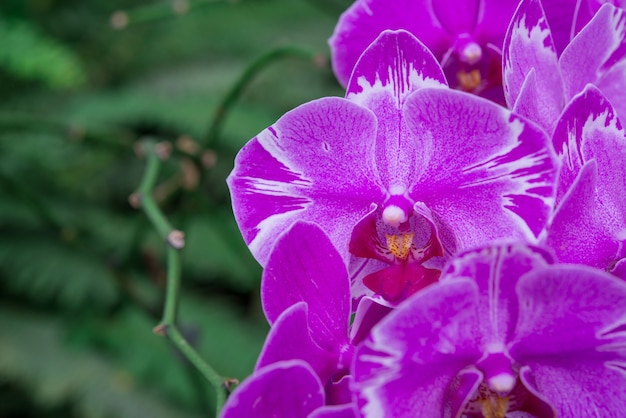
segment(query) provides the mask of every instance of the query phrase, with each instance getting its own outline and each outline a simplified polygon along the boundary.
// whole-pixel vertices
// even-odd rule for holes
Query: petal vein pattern
[[[272,126],[265,130],[243,148],[236,159],[235,168],[227,180],[232,192],[233,209],[245,239],[252,252],[262,265],[266,262],[272,243],[295,219],[316,222],[329,233],[334,243],[346,253],[350,229],[359,218],[366,213],[371,202],[381,199],[384,193],[378,185],[373,158],[377,123],[374,115],[367,109],[341,98],[324,98],[303,105],[287,113]]]
[[[409,128],[418,139],[424,152],[425,170],[408,194],[416,201],[422,201],[453,230],[464,247],[481,244],[491,239],[516,237],[534,241],[544,226],[554,202],[555,158],[547,143],[548,139],[538,128],[488,101],[452,90],[432,89],[421,89],[408,99],[405,113]],[[496,226],[493,219],[498,219]]]

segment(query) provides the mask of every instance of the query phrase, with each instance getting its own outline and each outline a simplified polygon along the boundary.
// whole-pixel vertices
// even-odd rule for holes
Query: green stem
[[[173,229],[165,217],[156,203],[152,195],[152,191],[156,183],[160,167],[160,159],[155,150],[155,144],[151,142],[147,142],[144,147],[147,154],[147,163],[141,183],[138,190],[138,196],[140,200],[141,207],[162,238],[166,240]]]
[[[160,324],[154,329],[157,334],[165,335],[196,368],[212,386],[215,392],[216,400],[216,413],[218,417],[226,399],[226,381],[210,366],[206,363],[200,355],[187,341],[178,329],[176,324],[180,290],[181,275],[180,250],[184,245],[182,232],[173,229],[154,200],[152,192],[156,184],[163,155],[158,152],[157,145],[152,142],[148,141],[142,145],[147,157],[147,162],[143,177],[135,196],[144,212],[163,239],[168,243],[167,254],[167,283],[163,315]]]
[[[211,368],[191,345],[186,340],[175,325],[168,325],[165,331],[170,340],[200,372],[215,389],[216,397],[216,415],[218,416],[226,400],[226,389],[224,379]]]
[[[318,53],[295,46],[285,46],[271,50],[258,58],[247,67],[231,87],[219,104],[214,113],[203,145],[207,147],[213,145],[219,138],[226,116],[246,88],[255,77],[259,73],[270,64],[284,58],[296,58],[305,59],[314,62],[319,57]]]

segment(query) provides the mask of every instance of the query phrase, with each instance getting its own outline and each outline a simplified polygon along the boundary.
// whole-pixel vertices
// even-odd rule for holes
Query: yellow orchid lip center
[[[477,68],[468,72],[462,71],[457,72],[457,78],[462,91],[472,91],[476,89],[480,84],[482,80],[480,71]]]
[[[410,252],[413,242],[414,233],[407,233],[398,235],[392,234],[385,234],[387,249],[399,260],[406,260]]]
[[[482,413],[485,418],[505,418],[507,412],[509,408],[509,401],[508,397],[502,397],[495,395],[497,396],[491,396],[480,400]]]

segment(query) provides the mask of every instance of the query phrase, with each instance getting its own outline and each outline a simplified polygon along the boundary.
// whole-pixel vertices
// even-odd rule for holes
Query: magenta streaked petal
[[[384,191],[377,185],[374,158],[374,152],[377,124],[375,116],[367,109],[341,98],[323,98],[303,105],[289,112],[247,144],[237,156],[234,169],[228,179],[231,192],[234,213],[245,240],[253,254],[263,266],[266,262],[273,243],[283,231],[296,220],[316,222],[331,234],[331,238],[341,252],[347,257],[348,241],[354,223],[368,211],[370,203],[384,199]]]
[[[625,213],[626,207],[626,198],[622,192],[626,187],[626,134],[610,103],[599,90],[592,85],[587,85],[584,90],[569,103],[559,121],[553,137],[553,146],[563,163],[559,177],[557,192],[557,204],[573,184],[578,173],[585,162],[593,159],[597,160],[600,182],[597,189],[601,202],[611,202],[612,212]]]
[[[553,136],[554,147],[563,162],[557,188],[557,208],[550,227],[547,242],[557,253],[562,262],[582,263],[604,269],[610,268],[616,261],[625,256],[626,226],[626,144],[626,135],[611,105],[597,88],[589,84],[585,90],[574,98],[564,111]]]
[[[369,106],[375,105],[379,97],[389,97],[388,101],[392,103],[396,109],[401,109],[407,98],[413,91],[423,87],[446,87],[447,83],[439,64],[429,49],[413,35],[405,30],[384,30],[369,46],[358,59],[347,87],[346,96],[350,100],[376,111]]]
[[[510,24],[504,41],[503,58],[503,79],[506,101],[511,109],[515,106],[520,95],[527,76],[534,67],[536,74],[535,83],[537,91],[533,94],[538,95],[543,108],[549,109],[551,115],[558,115],[564,104],[561,76],[555,48],[540,0],[524,0],[520,4]]]
[[[603,269],[614,264],[616,260],[625,256],[621,253],[626,241],[626,237],[615,237],[615,230],[611,226],[617,226],[602,210],[598,210],[596,187],[598,177],[596,160],[591,160],[584,165],[572,186],[562,200],[553,218],[547,234],[546,244],[554,249],[560,262],[583,264]]]
[[[221,414],[221,418],[239,418],[243,417],[274,418],[280,417],[301,418],[306,418],[315,410],[324,405],[324,394],[322,385],[309,365],[302,361],[294,360],[275,363],[256,372],[239,386],[229,398]]]
[[[434,217],[455,233],[461,249],[476,246],[500,238],[519,238],[534,241],[544,227],[553,205],[554,181],[556,170],[554,158],[547,136],[538,128],[499,106],[471,95],[451,90],[425,88],[417,91],[408,99],[405,111],[408,126],[414,135],[423,155],[425,168],[416,184],[411,187],[409,195],[416,202],[423,202],[433,213]],[[441,237],[445,246],[446,237]]]
[[[350,404],[346,405],[341,405],[325,406],[318,409],[314,412],[307,418],[358,418],[353,405]]]
[[[556,51],[559,56],[576,33],[575,26],[580,19],[586,18],[587,22],[590,17],[588,9],[584,3],[587,3],[587,0],[545,0],[541,2],[549,26]]]
[[[294,304],[306,301],[309,311],[309,326],[313,338],[322,348],[330,349],[347,340],[348,323],[350,312],[350,296],[349,281],[343,260],[323,231],[316,225],[297,221],[277,242],[268,262],[262,278],[261,295],[264,310],[269,322],[274,323],[280,314]]]
[[[524,410],[529,412],[537,417],[556,418],[558,415],[554,407],[536,387],[536,382],[531,370],[528,366],[522,366],[519,371],[519,378],[524,388],[529,392],[530,396],[525,401]]]
[[[535,69],[533,67],[528,74],[513,108],[513,112],[530,120],[538,124],[546,133],[551,133],[555,127],[555,122],[560,118],[561,109],[556,107],[549,93],[542,89],[538,83]]]
[[[445,407],[443,416],[458,418],[463,416],[462,414],[466,406],[471,400],[483,379],[483,375],[481,371],[472,366],[470,366],[465,369],[461,370],[458,375],[454,378],[449,387],[448,398],[445,403]]]
[[[520,280],[517,289],[521,307],[518,322],[509,351],[516,360],[530,368],[535,379],[537,388],[556,408],[559,416],[595,416],[618,417],[626,408],[626,347],[626,283],[605,272],[585,266],[555,265],[550,268],[529,273]]]
[[[431,3],[423,1],[401,0],[392,2],[376,0],[358,0],[341,16],[332,36],[329,40],[331,51],[333,69],[342,85],[347,85],[354,67],[362,53],[383,31],[403,29],[409,31],[421,40],[440,59],[453,42],[454,37],[446,33],[441,24],[434,15]]]
[[[299,302],[283,312],[278,318],[271,329],[257,362],[255,369],[259,369],[280,361],[291,360],[302,360],[309,364],[319,377],[321,381],[326,381],[335,370],[339,355],[337,351],[333,352],[324,350],[317,345],[311,336],[308,323],[308,309],[306,303]]]
[[[481,336],[477,313],[478,296],[475,284],[468,280],[456,280],[435,285],[417,294],[388,315],[373,329],[370,336],[356,351],[354,371],[354,388],[358,398],[359,408],[364,417],[385,417],[385,411],[392,411],[395,418],[414,417],[442,417],[448,387],[458,372],[481,357]]]
[[[571,42],[560,57],[560,61],[566,97],[570,98],[583,90],[588,83],[596,84],[602,91],[604,84],[618,93],[618,99],[626,88],[626,77],[623,72],[623,63],[621,71],[616,74],[611,72],[612,68],[626,58],[626,11],[605,3],[588,24]],[[626,112],[626,106],[605,92],[617,110],[619,114]],[[604,76],[608,76],[608,80],[604,81]]]
[[[406,187],[415,181],[415,173],[419,171],[421,165],[419,149],[406,127],[401,110],[410,94],[422,87],[447,87],[442,70],[430,51],[410,33],[405,31],[385,31],[372,43],[358,60],[347,89],[346,98],[353,102],[369,109],[375,114],[378,121],[376,148],[376,163],[382,184],[388,190],[393,186]]]
[[[487,344],[501,344],[509,339],[517,321],[517,316],[519,308],[517,304],[516,285],[520,278],[531,270],[544,268],[554,262],[553,256],[542,248],[517,243],[490,246],[468,251],[457,256],[448,265],[447,270],[443,272],[441,282],[470,279],[476,281],[480,302],[477,308],[484,338]]]
[[[626,353],[626,282],[598,269],[579,265],[564,265],[556,264],[547,269],[539,269],[523,277],[517,285],[520,307],[518,321],[511,344],[510,353],[520,362],[528,358],[544,358],[547,364],[556,353],[563,357],[572,357],[606,358]]]
[[[378,301],[368,296],[361,298],[358,304],[350,331],[350,340],[355,345],[359,344],[369,333],[373,326],[377,324],[383,318],[393,310],[389,307],[376,302]]]

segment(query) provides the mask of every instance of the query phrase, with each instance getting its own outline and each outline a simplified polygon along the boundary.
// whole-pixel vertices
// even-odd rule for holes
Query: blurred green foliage
[[[155,196],[173,225],[185,231],[187,244],[183,252],[183,286],[180,304],[180,328],[210,364],[225,376],[241,379],[250,374],[268,328],[258,300],[260,269],[247,251],[232,216],[225,180],[237,151],[244,143],[291,108],[317,97],[343,94],[327,64],[327,42],[340,12],[349,5],[346,0],[176,0],[3,0],[0,9],[0,417],[210,417],[213,399],[207,384],[166,340],[151,333],[161,316],[165,274],[164,247],[141,212],[131,209],[127,199],[138,185],[145,162],[134,153],[136,143],[146,137],[173,143],[174,154],[164,167]],[[254,60],[270,51],[290,45],[303,49],[313,58],[281,57],[258,70],[225,112],[217,112],[220,104]],[[224,124],[214,138],[208,134],[215,114],[222,114]]]

